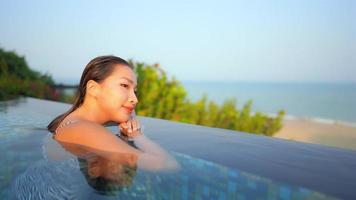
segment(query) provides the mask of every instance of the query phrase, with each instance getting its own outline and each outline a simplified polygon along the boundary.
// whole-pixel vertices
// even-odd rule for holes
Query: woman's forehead
[[[119,80],[121,79],[126,80],[132,84],[137,85],[137,79],[135,74],[132,69],[126,66],[117,66],[115,68],[110,76],[115,79]]]

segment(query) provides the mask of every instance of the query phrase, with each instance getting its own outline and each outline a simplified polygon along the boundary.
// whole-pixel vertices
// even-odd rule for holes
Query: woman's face
[[[106,115],[109,119],[109,121],[113,121],[118,123],[125,122],[129,119],[131,114],[134,110],[135,107],[138,102],[136,95],[137,79],[132,69],[126,66],[122,65],[116,65],[111,75],[107,77],[104,81],[99,84],[100,88],[99,94],[97,97],[98,106],[102,109],[104,115]]]

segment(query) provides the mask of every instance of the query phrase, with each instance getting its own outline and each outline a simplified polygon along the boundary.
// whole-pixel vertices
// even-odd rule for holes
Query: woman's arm
[[[141,135],[134,138],[133,139],[135,145],[141,150],[146,153],[143,154],[139,157],[138,162],[138,166],[151,171],[174,171],[179,169],[180,167],[176,160],[168,153],[163,149],[148,138],[144,135]]]
[[[103,126],[90,122],[82,121],[73,124],[64,128],[60,129],[55,136],[55,139],[61,142],[82,145],[80,146],[84,146],[103,151],[115,153],[128,153],[133,154],[138,156],[141,152],[137,149],[133,148],[118,138]]]
[[[177,170],[179,167],[179,165],[174,158],[170,156],[167,152],[148,138],[142,134],[143,128],[140,123],[140,121],[136,118],[134,113],[132,118],[126,122],[120,124],[119,126],[121,138],[125,140],[129,140],[133,141],[135,146],[141,150],[147,153],[140,156],[138,165],[142,167],[153,171],[172,170]]]
[[[139,149],[139,150],[132,147],[117,137],[107,129],[100,125],[89,122],[79,122],[62,129],[57,133],[55,139],[61,142],[75,144],[86,147],[91,151],[105,157],[110,156],[114,157],[118,155],[132,155],[132,160],[137,161],[137,166],[142,169],[151,171],[170,170],[178,169],[178,163],[172,157],[156,144],[142,134],[133,138],[135,144]]]

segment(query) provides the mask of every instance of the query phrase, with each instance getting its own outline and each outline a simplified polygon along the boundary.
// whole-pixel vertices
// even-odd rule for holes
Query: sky
[[[0,0],[0,47],[9,50],[13,50],[25,57],[30,67],[38,71],[51,74],[56,81],[63,82],[77,81],[87,63],[96,56],[109,54],[149,64],[159,63],[169,76],[173,76],[182,81],[266,81],[283,82],[287,81],[298,82],[356,82],[356,0],[273,0],[193,1],[189,0],[171,1],[139,1],[135,0],[125,1],[65,0],[57,1],[35,0]]]

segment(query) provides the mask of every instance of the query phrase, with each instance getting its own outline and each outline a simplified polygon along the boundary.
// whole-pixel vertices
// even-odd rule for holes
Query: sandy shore
[[[284,127],[277,133],[273,136],[275,137],[292,140],[303,142],[321,144],[331,146],[344,148],[348,148],[356,150],[356,127],[349,126],[344,124],[339,124],[335,123],[333,124],[323,123],[315,121],[300,119],[288,119],[284,121]]]

